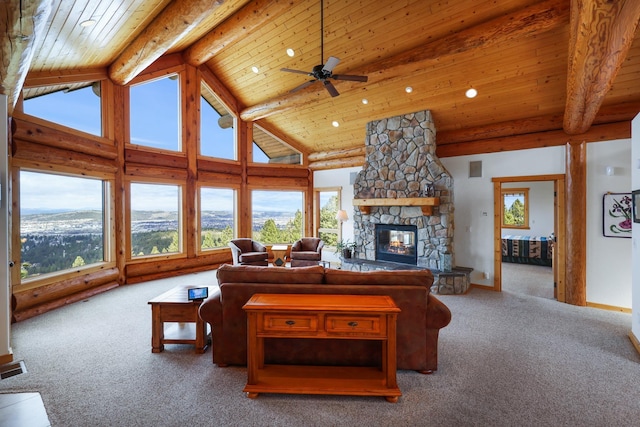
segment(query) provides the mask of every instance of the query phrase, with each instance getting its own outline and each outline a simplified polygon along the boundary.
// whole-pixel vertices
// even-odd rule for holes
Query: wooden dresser
[[[248,380],[244,390],[249,398],[255,398],[260,393],[282,393],[380,396],[391,402],[396,402],[401,393],[396,380],[396,328],[397,314],[401,311],[389,296],[352,295],[294,294],[255,294],[243,307],[248,317]],[[264,338],[282,338],[345,339],[345,345],[349,345],[348,340],[380,340],[382,349],[382,367],[283,365],[265,365],[264,360]]]

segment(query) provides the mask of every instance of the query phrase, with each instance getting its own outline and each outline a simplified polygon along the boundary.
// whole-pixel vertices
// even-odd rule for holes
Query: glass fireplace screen
[[[382,225],[378,224],[376,227],[376,259],[417,265],[416,237],[418,229],[414,226],[392,225]]]

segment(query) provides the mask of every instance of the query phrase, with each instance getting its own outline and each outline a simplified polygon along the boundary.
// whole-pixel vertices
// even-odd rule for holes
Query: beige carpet
[[[554,299],[554,284],[552,267],[535,265],[512,263],[506,263],[502,262],[502,287],[503,291],[513,293],[551,299]]]
[[[398,373],[398,383],[403,394],[395,405],[381,398],[263,394],[256,399],[247,399],[242,392],[246,379],[246,367],[219,368],[211,363],[211,350],[199,356],[188,345],[168,345],[163,353],[151,354],[151,310],[146,301],[177,284],[212,284],[214,273],[201,273],[190,276],[126,286],[14,325],[12,339],[15,360],[24,360],[28,372],[0,381],[0,392],[40,392],[52,426],[420,426],[632,426],[640,417],[637,388],[640,383],[640,358],[627,336],[631,325],[631,315],[566,305],[549,299],[508,292],[499,293],[473,289],[466,295],[441,297],[453,313],[452,323],[440,332],[439,370],[431,376],[403,370]]]

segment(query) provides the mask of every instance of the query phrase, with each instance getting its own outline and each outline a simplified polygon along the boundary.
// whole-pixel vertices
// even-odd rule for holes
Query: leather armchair
[[[234,239],[229,242],[229,246],[231,249],[234,265],[255,265],[268,266],[268,253],[266,247],[260,243],[249,238],[240,238],[238,239]]]
[[[324,243],[320,238],[310,237],[305,237],[293,243],[290,253],[290,259],[291,267],[298,267],[303,266],[318,265],[321,258],[321,253]]]

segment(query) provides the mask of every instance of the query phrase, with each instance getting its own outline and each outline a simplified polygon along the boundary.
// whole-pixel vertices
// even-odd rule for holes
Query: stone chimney
[[[355,199],[396,199],[435,196],[439,201],[439,206],[433,206],[431,215],[425,215],[420,206],[408,206],[399,201],[398,205],[382,206],[371,206],[368,214],[356,206],[353,214],[356,258],[375,261],[375,224],[413,225],[417,226],[417,265],[434,270],[443,270],[453,265],[453,183],[452,178],[436,156],[436,132],[430,111],[423,111],[370,122],[367,127],[365,163],[354,184]]]

